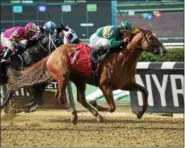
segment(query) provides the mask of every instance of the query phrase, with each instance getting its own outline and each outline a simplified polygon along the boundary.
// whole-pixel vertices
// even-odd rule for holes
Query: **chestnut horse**
[[[106,58],[101,62],[98,78],[99,86],[108,104],[108,107],[103,107],[96,104],[96,109],[90,104],[86,101],[85,95],[86,83],[90,84],[94,84],[94,77],[91,75],[88,76],[81,72],[72,68],[69,63],[69,59],[71,55],[74,55],[77,46],[73,44],[63,45],[58,48],[47,57],[41,61],[35,64],[29,68],[23,71],[17,71],[11,70],[10,74],[8,86],[10,93],[17,89],[26,85],[31,85],[54,79],[58,82],[58,98],[62,99],[61,98],[65,88],[70,79],[76,85],[77,89],[77,101],[79,102],[86,108],[96,117],[98,121],[104,120],[98,111],[103,111],[114,112],[116,109],[115,103],[113,97],[112,91],[118,89],[126,90],[131,91],[141,91],[143,95],[143,105],[141,109],[137,114],[138,120],[142,117],[147,108],[148,91],[144,87],[140,85],[135,82],[136,66],[138,60],[140,56],[143,51],[150,52],[154,54],[158,54],[162,56],[167,52],[163,45],[155,35],[151,31],[144,29],[136,29],[130,32],[132,38],[130,42],[122,49],[108,54]],[[73,116],[72,120],[74,124],[77,123],[78,116],[75,108],[72,112]],[[9,95],[7,95],[5,101],[9,100]]]

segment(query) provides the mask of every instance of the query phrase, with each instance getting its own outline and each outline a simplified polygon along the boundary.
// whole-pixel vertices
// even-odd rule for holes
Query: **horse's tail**
[[[49,56],[46,57],[40,61],[36,63],[28,68],[22,71],[18,71],[13,69],[11,69],[8,71],[9,79],[8,84],[11,89],[16,89],[27,86],[31,86],[35,84],[41,83],[52,79],[48,72],[47,73],[47,68],[46,64]]]

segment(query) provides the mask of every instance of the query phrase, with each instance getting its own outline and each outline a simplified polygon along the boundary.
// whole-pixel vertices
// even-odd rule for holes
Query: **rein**
[[[49,34],[49,52],[51,52],[51,42],[56,49],[57,47],[54,42],[50,33]]]
[[[48,51],[40,42],[39,40],[40,47],[45,51],[48,52]]]
[[[49,50],[49,53],[53,52],[51,50],[51,43],[56,49],[57,47],[54,42],[50,33],[49,32],[48,39],[49,37],[49,42],[48,51],[42,44],[43,43],[38,42],[40,43],[40,47],[45,51],[48,52]]]
[[[133,44],[131,41],[129,41],[127,42],[133,46],[135,46],[136,49],[143,51],[143,48],[142,50],[141,46]],[[141,31],[140,28],[138,33],[135,34],[138,34],[140,32],[142,32],[142,37],[142,39],[144,35],[145,37],[144,32]]]
[[[146,36],[146,31],[145,33],[142,29],[138,29],[143,33],[143,35],[148,44],[152,47],[153,46],[151,42],[150,42]]]
[[[141,32],[142,34],[142,39],[143,37],[150,46],[152,48],[153,45],[151,43],[146,36],[146,32],[143,31],[145,30],[139,29],[138,28],[139,32],[137,33],[135,34],[137,34]],[[132,43],[130,42],[132,41],[129,41],[127,42],[133,46],[136,46],[136,49],[138,49],[142,51],[143,51],[142,47],[140,45],[136,45]]]

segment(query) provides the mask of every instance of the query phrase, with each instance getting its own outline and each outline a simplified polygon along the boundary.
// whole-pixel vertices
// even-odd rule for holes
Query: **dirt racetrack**
[[[18,114],[12,119],[8,116],[3,113],[1,115],[1,146],[69,146],[90,146],[99,147],[128,146],[132,147],[139,146],[145,146],[150,147],[154,146],[179,147],[184,147],[184,118],[178,118],[166,117],[157,115],[149,114],[145,114],[141,120],[138,120],[134,114],[129,111],[127,112],[120,112],[119,110],[115,113],[102,113],[105,119],[104,123],[97,123],[95,118],[90,114],[84,110],[80,110],[79,117],[79,121],[77,125],[73,125],[70,121],[71,116],[69,112],[62,110],[38,110],[33,113],[22,113]]]

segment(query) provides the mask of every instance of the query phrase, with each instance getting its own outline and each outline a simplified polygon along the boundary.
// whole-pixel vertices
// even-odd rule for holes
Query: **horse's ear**
[[[61,29],[65,31],[68,31],[68,27],[67,29],[62,23],[61,25]]]
[[[64,28],[64,26],[61,22],[60,26],[61,24],[61,28]]]
[[[66,28],[69,28],[69,24],[66,24]]]

